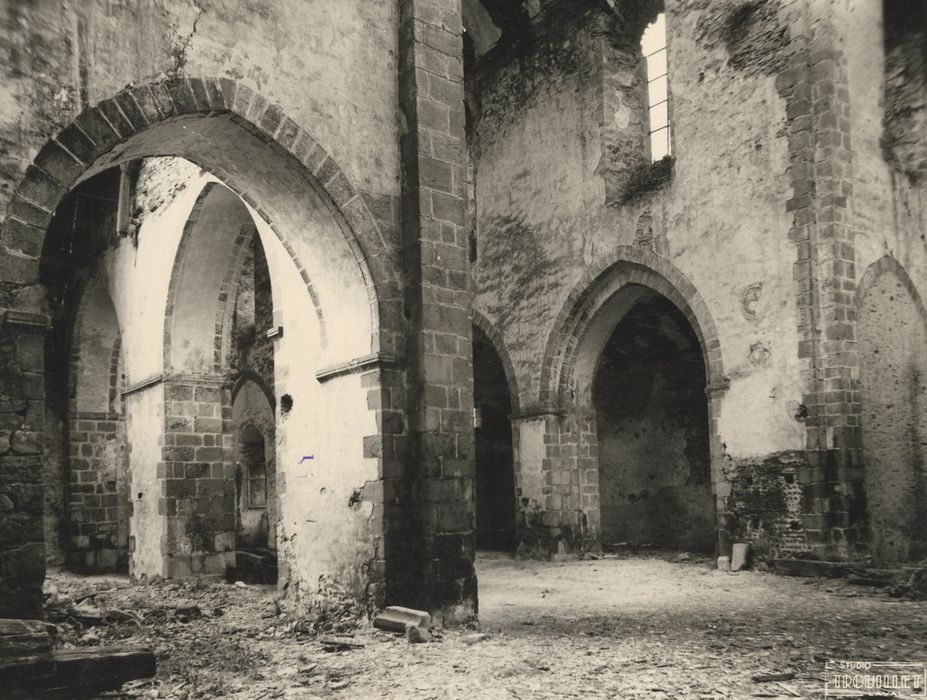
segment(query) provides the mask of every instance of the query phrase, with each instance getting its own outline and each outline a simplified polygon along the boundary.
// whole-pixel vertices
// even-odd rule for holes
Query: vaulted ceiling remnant
[[[478,57],[489,51],[501,41],[510,42],[527,31],[531,22],[541,11],[544,5],[551,4],[551,0],[467,0],[463,0],[463,16],[465,30],[472,44],[474,53]]]

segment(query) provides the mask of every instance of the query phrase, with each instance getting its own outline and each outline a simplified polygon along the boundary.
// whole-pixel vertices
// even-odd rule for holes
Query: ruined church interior
[[[15,698],[619,698],[914,697],[927,691],[927,373],[927,281],[927,4],[911,0],[0,0],[0,682]]]

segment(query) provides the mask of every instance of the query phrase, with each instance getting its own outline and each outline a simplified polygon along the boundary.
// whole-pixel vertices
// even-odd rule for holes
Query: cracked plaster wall
[[[88,105],[112,96],[128,84],[174,74],[224,76],[240,81],[279,105],[331,154],[357,188],[376,200],[398,194],[399,171],[396,66],[398,11],[393,1],[346,3],[336,0],[228,3],[220,0],[159,0],[142,3],[96,0],[77,2],[4,0],[0,5],[0,54],[7,56],[0,66],[0,207],[5,212],[7,200],[36,149]]]

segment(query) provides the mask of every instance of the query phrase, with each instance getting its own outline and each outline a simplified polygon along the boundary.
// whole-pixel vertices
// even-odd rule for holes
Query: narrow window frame
[[[666,13],[662,10],[645,28],[641,36],[641,49],[645,74],[645,82],[647,113],[647,146],[650,156],[650,162],[655,163],[667,158],[674,158],[673,139],[672,98],[669,77],[668,34],[666,28]],[[651,64],[656,62],[651,59],[661,54],[663,58],[663,72],[656,75],[651,75]],[[654,110],[662,107],[666,118],[654,124]],[[648,52],[645,49],[645,44],[655,41],[659,45]],[[662,96],[654,89],[663,80]],[[662,139],[659,150],[653,147],[660,142],[654,139]]]

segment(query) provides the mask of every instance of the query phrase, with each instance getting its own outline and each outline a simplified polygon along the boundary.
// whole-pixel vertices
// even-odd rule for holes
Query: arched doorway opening
[[[602,546],[623,544],[710,553],[714,550],[716,524],[711,482],[705,366],[697,336],[682,313],[666,298],[647,289],[630,287],[623,292],[637,298],[617,324],[603,348],[593,383],[593,403],[596,414]]]
[[[384,242],[365,205],[333,160],[307,134],[250,90],[231,81],[188,79],[140,86],[88,110],[42,149],[15,193],[17,219],[6,219],[3,254],[22,311],[16,322],[30,324],[43,310],[35,292],[41,266],[53,316],[63,317],[74,305],[79,267],[102,259],[123,338],[127,439],[131,449],[133,535],[130,539],[133,573],[140,576],[218,575],[234,563],[234,443],[225,439],[231,419],[230,383],[206,386],[205,377],[228,352],[231,324],[219,314],[193,324],[175,324],[182,295],[168,302],[178,244],[206,180],[222,182],[250,216],[265,249],[274,285],[275,368],[272,384],[289,398],[275,440],[278,466],[298,473],[281,496],[279,526],[286,531],[286,583],[291,594],[312,593],[323,575],[337,581],[358,598],[364,597],[383,567],[343,565],[345,561],[368,563],[377,560],[374,535],[380,456],[365,449],[379,433],[378,412],[368,397],[381,389],[376,369],[381,335],[377,284],[396,284]],[[157,189],[171,201],[157,202],[134,177],[136,163],[182,159],[197,172],[171,182],[172,172],[164,172]],[[60,205],[77,191],[107,205],[73,218]],[[205,257],[201,265],[188,265],[185,275],[205,283],[225,259]],[[42,423],[31,418],[21,432],[44,443]],[[18,362],[41,374],[44,364],[25,354],[26,340]],[[41,536],[23,533],[31,554],[41,552]],[[217,296],[229,314],[234,291],[228,285]],[[22,582],[34,602],[34,578]],[[134,209],[142,199],[148,204],[140,220]],[[213,298],[206,296],[200,305],[218,310]],[[42,448],[24,444],[30,455],[41,455]],[[315,508],[316,519],[303,518],[306,507]],[[46,386],[61,380],[50,370]],[[377,378],[361,380],[361,367]],[[367,257],[377,260],[376,270],[367,267]],[[388,328],[391,340],[400,329]]]
[[[553,500],[560,512],[548,508],[542,515],[558,551],[586,551],[604,544],[643,544],[708,551],[723,544],[718,513],[723,511],[728,492],[723,469],[724,460],[716,420],[721,395],[727,386],[719,338],[707,306],[687,277],[664,258],[636,247],[620,247],[613,262],[604,262],[578,283],[565,302],[550,335],[541,368],[540,406],[547,416],[542,436],[551,473],[548,488],[569,496]],[[642,527],[643,518],[656,523],[665,513],[670,520],[685,519],[689,529]],[[662,454],[665,463],[655,464],[651,454]]]
[[[273,584],[277,579],[277,539],[279,500],[277,489],[275,396],[272,388],[275,381],[274,306],[270,271],[264,247],[257,232],[247,223],[241,227],[245,236],[231,322],[229,378],[234,382],[232,390],[231,431],[237,435],[235,461],[236,505],[236,564],[234,575],[237,579]]]
[[[485,333],[479,327],[473,326],[473,351],[475,430],[476,544],[478,548],[486,550],[514,551],[517,543],[516,532],[516,500],[511,421],[512,400],[502,359]]]
[[[239,197],[218,182],[208,181],[201,189],[178,243],[167,296],[164,336],[165,394],[171,400],[167,407],[167,444],[178,446],[170,461],[184,463],[184,480],[193,482],[196,495],[209,494],[209,513],[196,511],[179,518],[174,528],[188,534],[193,529],[194,559],[205,563],[222,557],[228,577],[266,583],[277,581],[277,509],[274,396],[276,357],[283,350],[275,330],[274,285],[283,300],[309,302],[277,241],[265,234],[269,255],[251,213]],[[305,319],[313,339],[319,334],[312,315]],[[288,327],[298,334],[299,328],[294,320]],[[176,487],[189,490],[189,484],[181,482]],[[223,550],[212,544],[221,539]]]
[[[73,324],[69,373],[69,399],[67,407],[67,517],[66,562],[69,569],[79,573],[129,572],[129,523],[130,511],[128,459],[125,426],[122,344],[119,325],[108,289],[98,270],[86,284]]]
[[[270,438],[264,432],[269,430],[265,420],[261,429],[252,423],[246,423],[239,429],[236,460],[236,531],[237,537],[235,579],[261,583],[275,583],[277,576],[276,545],[276,477],[272,436],[273,426],[269,426]],[[266,400],[263,396],[254,394],[255,387],[245,386],[239,393],[235,405],[236,424],[241,420],[250,420],[255,414],[255,403]]]
[[[864,479],[869,519],[870,546],[875,560],[886,563],[917,561],[927,556],[927,352],[927,315],[909,277],[894,259],[886,257],[874,264],[860,283],[858,298],[858,339],[860,370]]]

